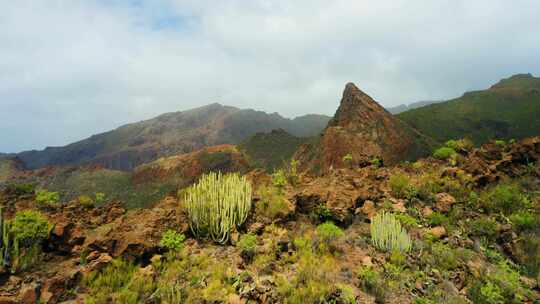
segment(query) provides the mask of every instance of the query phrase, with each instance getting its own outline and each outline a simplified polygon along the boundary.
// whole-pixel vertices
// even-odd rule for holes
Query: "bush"
[[[509,218],[513,225],[520,231],[531,230],[538,226],[537,220],[535,216],[529,212],[527,211],[521,211],[511,215]]]
[[[441,147],[434,151],[433,156],[433,157],[437,159],[446,160],[452,157],[457,154],[455,150],[449,147]]]
[[[255,213],[259,216],[272,220],[276,220],[284,217],[288,215],[291,209],[290,204],[286,197],[283,194],[283,193],[276,188],[272,186],[267,186],[259,188],[258,193],[261,199],[257,203],[255,206]]]
[[[524,209],[530,207],[530,203],[527,198],[516,185],[498,185],[490,191],[487,195],[487,203],[486,208],[492,211],[501,212],[507,215]]]
[[[427,217],[428,221],[428,223],[432,226],[439,226],[447,223],[448,221],[448,217],[445,215],[439,212],[434,212]]]
[[[445,143],[445,147],[451,148],[452,149],[456,151],[459,150],[463,149],[464,150],[469,150],[473,148],[474,146],[473,142],[471,140],[467,139],[461,139],[457,140],[450,140]]]
[[[96,194],[95,192],[95,203],[100,204],[104,202],[106,197],[105,193],[101,192],[97,192]]]
[[[407,252],[411,250],[412,246],[412,242],[407,232],[401,225],[394,215],[383,211],[376,214],[372,220],[371,227],[371,235],[374,246],[381,250],[388,251],[392,251],[396,250],[402,252]]]
[[[3,219],[1,209],[0,211],[0,260],[1,264],[14,272],[18,270],[24,270],[36,263],[41,253],[41,244],[44,239],[48,238],[51,228],[51,226],[46,218],[40,212],[30,210],[18,212],[10,222]]]
[[[215,241],[221,243],[225,243],[229,241],[231,229],[237,228],[244,223],[251,209],[252,195],[252,189],[250,184],[245,177],[241,177],[237,174],[231,174],[223,175],[220,173],[212,173],[202,176],[198,183],[186,189],[184,201],[188,216],[191,230],[196,237],[210,237]]]
[[[400,214],[395,214],[395,216],[399,221],[402,225],[411,228],[415,228],[419,226],[417,219],[407,214],[403,213],[398,213]]]
[[[167,230],[167,231],[163,233],[162,238],[159,245],[171,251],[177,252],[181,251],[184,247],[185,236],[173,230]]]
[[[494,238],[497,233],[497,222],[492,219],[488,217],[482,217],[469,222],[469,228],[470,232],[473,236],[486,237],[490,239]]]
[[[58,192],[52,192],[45,190],[39,190],[36,195],[36,201],[39,205],[48,206],[53,206],[58,204],[59,202],[60,196]]]
[[[342,161],[344,164],[350,167],[352,166],[353,161],[353,157],[351,153],[349,153],[344,156],[343,155]]]
[[[410,187],[410,180],[408,176],[404,174],[397,174],[392,176],[391,176],[389,180],[389,184],[393,195],[397,198],[406,198],[407,196],[408,191]]]
[[[380,273],[373,269],[368,267],[361,267],[357,273],[360,283],[361,287],[367,292],[375,296],[376,303],[384,303],[386,296],[387,288],[385,281],[383,277]]]
[[[328,248],[332,250],[333,250],[334,245],[338,238],[343,237],[344,233],[341,228],[338,227],[333,223],[329,221],[328,222],[318,225],[316,231],[317,231],[317,235],[324,245]]]
[[[247,262],[251,262],[252,261],[255,254],[255,252],[257,244],[257,237],[250,233],[249,234],[245,234],[241,236],[236,246],[241,249],[241,255],[243,259]]]
[[[35,185],[30,183],[18,183],[14,184],[8,184],[7,187],[8,192],[10,192],[18,196],[29,195],[30,195],[34,194],[35,190]]]
[[[84,195],[80,196],[79,195],[78,199],[77,199],[80,205],[86,208],[90,208],[94,207],[94,203],[93,199],[88,196]]]
[[[281,191],[282,191],[285,186],[287,183],[287,178],[285,173],[284,170],[281,169],[276,171],[272,174],[272,183],[275,187]]]

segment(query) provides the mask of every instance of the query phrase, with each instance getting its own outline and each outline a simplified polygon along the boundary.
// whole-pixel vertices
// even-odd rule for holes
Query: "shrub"
[[[288,182],[292,185],[295,186],[298,184],[299,179],[298,170],[298,166],[299,162],[297,160],[293,159],[291,159],[289,166],[287,177]]]
[[[105,193],[101,192],[97,192],[96,194],[95,192],[95,202],[98,204],[100,204],[104,202],[106,197]]]
[[[279,169],[272,174],[272,183],[275,187],[281,191],[282,191],[285,186],[287,183],[287,178],[284,171],[285,170]]]
[[[1,209],[0,211],[0,261],[2,265],[12,269],[11,271],[24,270],[36,263],[41,251],[41,242],[48,237],[51,227],[47,219],[39,212],[30,210],[18,212],[10,222],[3,219]]]
[[[462,150],[460,149],[468,150],[472,149],[474,146],[473,142],[471,140],[467,139],[461,139],[457,140],[450,140],[445,143],[445,147],[447,147],[456,150]]]
[[[333,215],[331,210],[323,203],[316,205],[315,207],[312,211],[310,215],[311,219],[316,222],[323,222],[327,221],[331,219]]]
[[[387,289],[386,283],[383,277],[380,273],[373,269],[368,267],[362,267],[357,271],[358,279],[359,277],[361,287],[367,292],[375,296],[376,303],[384,303],[386,297],[386,293]]]
[[[30,195],[34,194],[35,190],[35,185],[30,183],[18,183],[14,184],[11,184],[7,185],[7,190],[12,193],[18,196],[29,195]]]
[[[496,236],[497,232],[497,222],[492,219],[488,217],[481,217],[470,222],[469,225],[469,229],[471,234],[475,236],[482,236],[491,239]]]
[[[317,235],[324,245],[328,248],[332,250],[333,250],[334,245],[338,238],[342,237],[344,234],[344,232],[332,222],[329,221],[322,224],[318,225],[316,231],[317,231]]]
[[[408,189],[410,188],[410,180],[408,176],[404,174],[398,174],[391,176],[389,180],[389,184],[392,192],[395,197],[400,198],[406,198],[407,196]]]
[[[381,159],[377,157],[375,157],[370,160],[370,164],[375,167],[378,168],[382,167],[383,163]]]
[[[229,240],[231,230],[243,224],[247,217],[251,208],[252,194],[252,190],[251,186],[245,177],[241,177],[237,174],[231,174],[223,175],[220,173],[212,173],[202,176],[198,183],[188,188],[185,192],[185,205],[188,215],[191,230],[196,237],[210,237],[215,241],[221,243],[225,243]]]
[[[177,252],[181,251],[184,247],[185,236],[184,235],[173,230],[168,230],[163,233],[162,238],[159,245],[171,251]]]
[[[394,215],[383,211],[376,214],[372,220],[371,227],[371,235],[374,246],[381,250],[388,251],[392,251],[396,250],[402,252],[407,252],[411,250],[412,246],[412,242],[407,232],[401,225]]]
[[[78,199],[77,199],[80,205],[86,208],[90,208],[94,207],[94,203],[93,199],[88,196],[84,195],[80,196],[79,195]]]
[[[530,230],[534,229],[538,224],[537,225],[537,220],[535,216],[529,212],[525,211],[521,211],[511,215],[509,218],[512,223],[519,231]]]
[[[494,141],[495,145],[502,146],[502,147],[506,146],[507,143],[503,140],[496,140]]]
[[[448,220],[447,216],[439,212],[434,212],[427,217],[428,221],[428,223],[432,226],[437,226],[442,225],[448,222]]]
[[[505,214],[510,214],[524,209],[529,207],[530,203],[526,197],[522,194],[520,189],[515,185],[498,185],[490,191],[487,195],[487,208],[492,211],[502,212]]]
[[[418,227],[419,225],[418,220],[415,218],[407,214],[403,213],[398,213],[400,214],[395,214],[395,216],[403,226],[409,227],[411,228]]]
[[[344,156],[343,156],[342,160],[344,164],[350,167],[352,166],[353,161],[353,157],[351,153],[349,153]]]
[[[240,248],[241,252],[241,256],[246,262],[250,262],[252,261],[255,254],[255,252],[257,244],[257,237],[250,233],[249,234],[245,234],[241,236],[237,244],[237,247]]]
[[[255,213],[259,216],[267,218],[271,220],[275,220],[284,217],[288,215],[290,210],[290,204],[287,199],[283,194],[283,193],[276,188],[272,186],[266,186],[259,188],[258,193],[261,199],[259,200],[255,206]]]
[[[45,190],[39,190],[36,195],[36,202],[40,205],[49,206],[53,206],[58,204],[59,202],[60,196],[58,192],[52,192]]]
[[[437,159],[446,160],[452,157],[457,154],[455,150],[453,148],[447,147],[442,147],[437,149],[436,149],[433,154],[433,157]]]

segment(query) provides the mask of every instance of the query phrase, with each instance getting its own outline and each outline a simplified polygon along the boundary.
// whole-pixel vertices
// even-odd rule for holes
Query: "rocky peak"
[[[373,121],[381,118],[381,116],[390,115],[390,113],[388,112],[368,95],[362,91],[353,83],[348,83],[345,88],[339,107],[335,114],[333,119],[330,121],[329,126],[340,126],[342,127],[359,129],[368,126]]]
[[[423,136],[388,112],[367,94],[362,91],[352,83],[348,83],[345,87],[339,107],[334,116],[327,126],[318,142],[309,146],[302,146],[297,153],[296,158],[302,162],[305,168],[320,168],[320,173],[324,173],[334,168],[349,166],[353,167],[369,165],[372,160],[377,158],[389,165],[400,161],[413,159],[428,153],[429,149],[428,140]],[[346,155],[352,156],[352,160],[343,161]]]

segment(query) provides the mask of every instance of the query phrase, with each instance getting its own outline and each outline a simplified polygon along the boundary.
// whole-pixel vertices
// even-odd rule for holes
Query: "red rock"
[[[442,238],[442,237],[446,236],[446,229],[442,226],[436,226],[438,227],[434,227],[430,229],[429,229],[428,233],[432,235],[434,237],[438,239]]]
[[[452,196],[450,194],[444,193],[440,193],[436,194],[436,204],[435,206],[439,211],[444,212],[448,212],[450,211],[452,206],[456,203],[456,199]]]
[[[20,303],[29,304],[36,304],[40,296],[39,289],[40,291],[40,286],[36,283],[30,283],[22,286],[19,295]]]

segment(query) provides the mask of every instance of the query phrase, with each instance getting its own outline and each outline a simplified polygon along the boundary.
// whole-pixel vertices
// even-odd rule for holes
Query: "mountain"
[[[386,108],[390,113],[395,115],[406,111],[426,106],[432,104],[443,102],[442,100],[435,100],[431,101],[421,101],[412,103],[407,105],[403,104],[393,107]]]
[[[441,103],[411,110],[399,114],[396,116],[421,132],[441,142],[451,139],[468,137],[478,144],[486,142],[492,139],[517,139],[540,134],[540,79],[529,74],[519,74],[500,81],[486,90],[468,92],[458,98]]]
[[[325,172],[332,168],[345,167],[344,156],[351,155],[350,165],[366,166],[376,157],[387,164],[394,164],[400,161],[413,159],[427,154],[430,149],[430,140],[396,118],[365,93],[356,87],[353,83],[348,83],[345,88],[338,110],[318,140],[312,144],[303,145],[294,157],[299,160],[302,166]]]
[[[291,119],[285,118],[276,113],[270,114],[249,109],[240,109],[215,103],[203,107],[181,112],[168,113],[149,120],[125,125],[108,132],[92,136],[84,140],[61,147],[49,147],[41,151],[28,151],[17,154],[29,170],[51,165],[98,164],[110,169],[131,170],[141,164],[149,162],[161,157],[194,151],[209,146],[224,144],[236,144],[249,137],[259,132],[268,132],[274,129],[281,128],[296,136],[312,136],[319,133],[325,126],[330,118],[322,115],[308,115]]]
[[[238,148],[245,153],[254,167],[261,167],[270,172],[286,163],[291,159],[295,152],[302,144],[307,142],[309,138],[298,137],[291,135],[281,128],[267,133],[258,133],[239,144]]]

